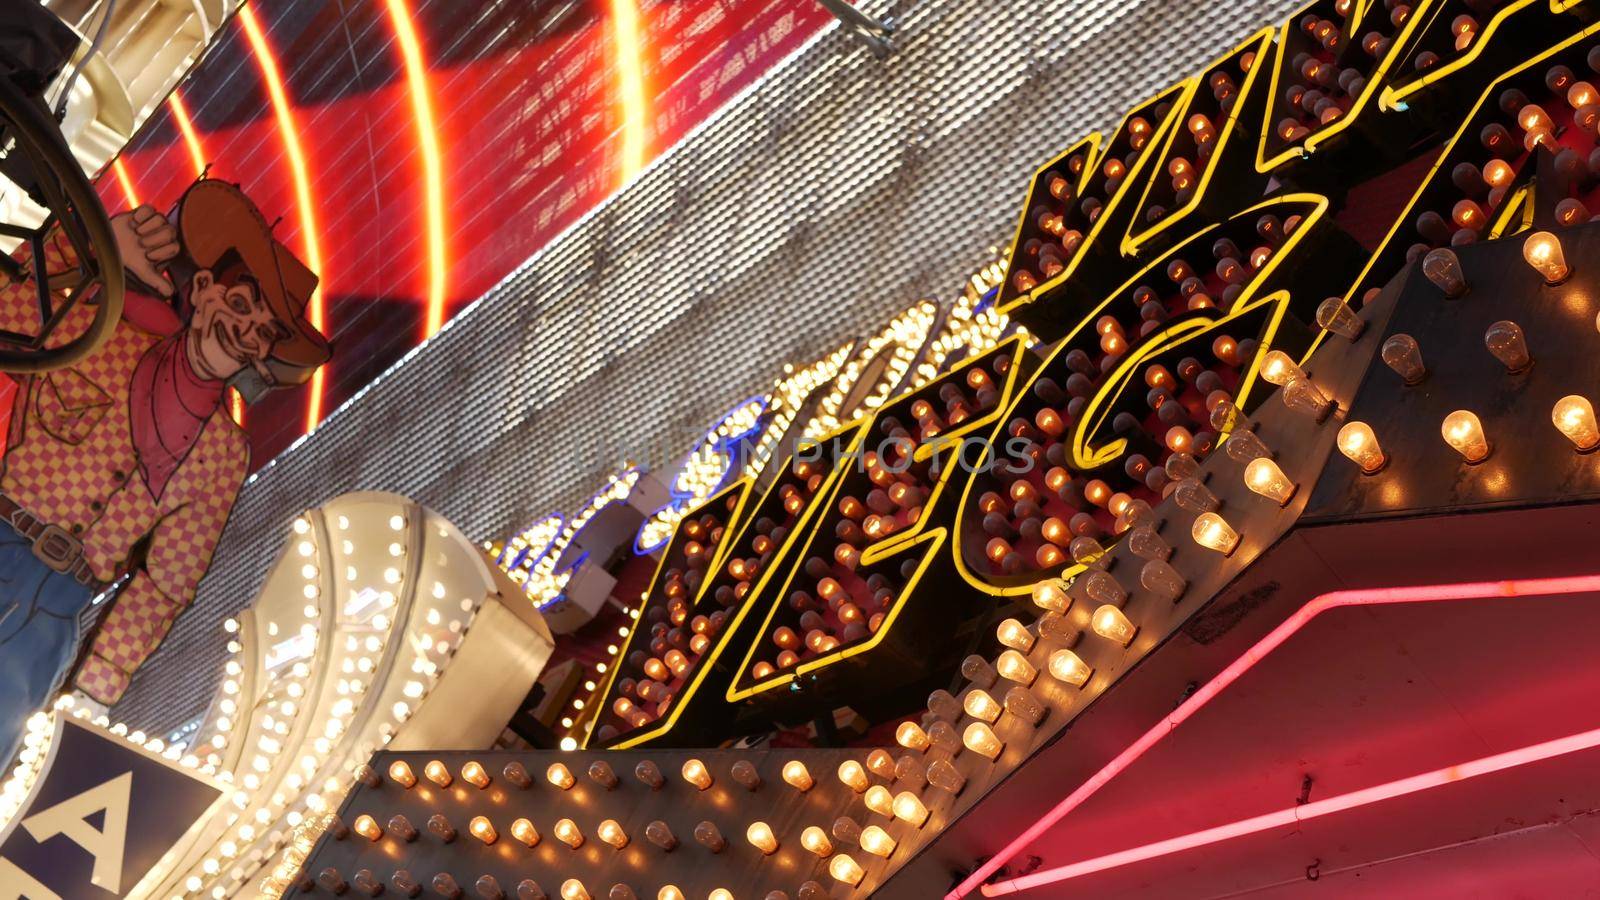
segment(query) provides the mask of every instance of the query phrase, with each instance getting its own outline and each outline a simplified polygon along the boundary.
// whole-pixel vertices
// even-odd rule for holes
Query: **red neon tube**
[[[1600,591],[1600,574],[1559,578],[1495,581],[1331,592],[1314,598],[1265,636],[1171,713],[1164,717],[1059,803],[978,868],[946,895],[946,900],[958,900],[979,889],[994,873],[1103,787],[1282,644],[1320,614],[1339,607],[1527,596],[1547,596]],[[990,886],[983,892],[987,895],[998,886]]]

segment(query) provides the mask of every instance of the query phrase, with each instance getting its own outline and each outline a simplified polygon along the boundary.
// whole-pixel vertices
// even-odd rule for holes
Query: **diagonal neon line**
[[[1558,578],[1494,581],[1330,592],[1314,598],[1270,632],[1171,713],[1159,721],[1059,803],[978,868],[945,896],[947,900],[957,900],[981,888],[986,897],[1021,889],[1005,887],[1022,882],[1022,878],[990,885],[983,884],[1001,867],[1111,781],[1312,620],[1327,611],[1341,607],[1528,596],[1547,596],[1600,591],[1600,575]],[[1045,873],[1033,873],[1028,879]]]
[[[442,158],[426,65],[411,13],[404,0],[387,0],[387,7],[404,63],[424,175],[426,236],[428,283],[424,339],[434,336],[443,326],[446,312],[447,258],[445,244],[445,209]]]

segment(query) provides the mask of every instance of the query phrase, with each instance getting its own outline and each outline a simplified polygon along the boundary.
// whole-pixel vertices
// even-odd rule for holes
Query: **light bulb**
[[[1337,444],[1340,451],[1359,466],[1366,475],[1374,474],[1385,467],[1387,460],[1370,426],[1363,422],[1352,419],[1341,428],[1337,438]]]
[[[847,760],[838,765],[838,777],[841,782],[858,794],[864,792],[868,786],[868,779],[865,771],[861,764],[854,760]]]
[[[549,783],[561,790],[568,790],[574,785],[575,780],[570,771],[564,764],[558,762],[550,765],[547,770],[547,779]]]
[[[935,748],[954,754],[960,751],[960,740],[950,722],[941,720],[933,723],[927,729],[930,742]]]
[[[713,780],[705,765],[699,759],[690,759],[683,764],[681,772],[685,781],[693,785],[699,790],[704,791],[712,786]]]
[[[1190,512],[1197,513],[1213,512],[1220,507],[1220,502],[1214,493],[1207,488],[1198,478],[1187,478],[1177,484],[1173,491],[1172,497],[1177,506]]]
[[[966,712],[974,718],[986,722],[992,723],[998,718],[1002,711],[1002,707],[992,696],[982,689],[974,689],[965,694],[963,702]]]
[[[470,821],[469,828],[470,833],[486,845],[491,845],[496,842],[498,835],[496,830],[490,821],[485,816],[476,816]]]
[[[1148,560],[1164,560],[1171,556],[1172,548],[1151,526],[1146,525],[1135,528],[1129,532],[1127,540],[1129,550],[1135,555]]]
[[[1000,675],[991,664],[980,655],[974,654],[964,658],[960,668],[961,674],[970,682],[978,687],[987,688],[992,686]]]
[[[591,896],[587,891],[581,881],[575,878],[570,878],[564,881],[560,890],[562,900],[591,900]]]
[[[614,789],[619,785],[619,780],[608,763],[602,760],[597,760],[589,766],[588,774],[591,779],[609,791]]]
[[[668,824],[660,820],[653,820],[644,829],[645,836],[650,842],[665,851],[670,852],[678,846],[678,840]]]
[[[668,884],[664,886],[658,891],[657,900],[687,900],[686,895],[675,885]]]
[[[1540,274],[1547,284],[1557,284],[1565,280],[1570,274],[1570,268],[1566,262],[1562,246],[1558,238],[1550,232],[1540,231],[1529,236],[1524,242],[1523,251],[1526,262]]]
[[[1199,477],[1201,470],[1198,462],[1191,454],[1183,452],[1175,452],[1169,456],[1163,467],[1166,473],[1171,479],[1180,481],[1189,478]]]
[[[389,778],[406,789],[415,785],[417,779],[409,765],[403,761],[395,761],[389,768]]]
[[[1058,680],[1077,687],[1082,687],[1092,675],[1092,670],[1076,653],[1068,649],[1061,649],[1052,653],[1048,662],[1048,668],[1052,676]]]
[[[750,824],[747,829],[747,840],[765,855],[770,855],[776,852],[778,848],[778,842],[769,825],[762,821],[757,821]]]
[[[370,815],[363,814],[357,818],[352,828],[354,832],[374,842],[383,837],[383,830]]]
[[[980,722],[973,722],[968,725],[963,736],[963,742],[966,747],[976,753],[992,760],[997,758],[1003,749],[1004,745],[994,733],[987,723]]]
[[[1037,675],[1037,670],[1017,651],[1008,649],[1002,652],[996,661],[996,668],[1000,675],[1006,679],[1026,685],[1031,685]]]
[[[869,771],[887,780],[892,780],[896,773],[894,759],[888,751],[882,748],[877,748],[869,752],[866,761],[866,765]]]
[[[886,817],[893,817],[893,795],[887,788],[881,785],[872,785],[863,796],[863,803],[870,810]]]
[[[1272,456],[1272,452],[1254,431],[1244,427],[1230,433],[1223,445],[1228,457],[1237,462],[1247,464],[1253,460]]]
[[[953,722],[959,719],[962,713],[961,705],[947,689],[939,688],[930,693],[927,703],[928,710],[938,718],[948,722]]]
[[[924,752],[928,749],[929,743],[928,737],[921,727],[910,721],[900,723],[896,730],[896,741],[902,746],[908,749]]]
[[[916,795],[909,791],[902,791],[894,797],[892,804],[894,817],[907,822],[916,827],[921,827],[926,821],[931,813]]]
[[[1516,323],[1508,320],[1501,320],[1490,325],[1484,335],[1485,346],[1505,367],[1509,373],[1518,373],[1527,369],[1532,363],[1523,332]]]
[[[1555,427],[1572,442],[1580,452],[1587,452],[1600,446],[1600,431],[1597,427],[1593,407],[1589,400],[1579,395],[1569,395],[1558,401],[1552,409],[1552,420]]]
[[[730,774],[734,782],[749,791],[756,791],[761,786],[761,779],[755,766],[747,760],[739,760],[730,767]]]
[[[859,844],[864,851],[883,858],[889,858],[897,846],[897,842],[881,827],[874,825],[869,825],[861,831]]]
[[[629,842],[629,836],[619,823],[613,819],[606,819],[601,822],[597,828],[597,835],[601,840],[617,849],[624,849]]]
[[[1445,441],[1462,455],[1468,463],[1479,463],[1489,455],[1490,448],[1478,417],[1470,411],[1458,410],[1449,414],[1442,423],[1441,432]]]
[[[804,763],[798,760],[791,760],[785,764],[782,770],[782,776],[785,782],[801,792],[809,791],[814,785],[813,779]]]
[[[424,771],[427,778],[441,788],[447,787],[453,782],[453,778],[445,764],[438,760],[433,760],[426,764]]]
[[[852,818],[848,816],[841,816],[834,821],[831,831],[833,838],[844,842],[859,844],[862,831],[861,826]]]
[[[462,768],[461,777],[481,790],[487,788],[492,781],[481,764],[476,761],[470,761]]]
[[[696,841],[714,853],[719,853],[726,848],[726,841],[715,824],[709,821],[702,821],[695,826],[693,833]]]
[[[1395,334],[1385,341],[1381,349],[1381,356],[1385,364],[1401,376],[1405,384],[1412,385],[1419,383],[1426,377],[1426,371],[1417,341],[1408,334]]]
[[[1296,492],[1296,486],[1273,460],[1263,457],[1251,461],[1244,469],[1244,482],[1251,491],[1276,503],[1280,506],[1286,505]]]
[[[1044,716],[1046,711],[1033,694],[1022,686],[1016,685],[1008,689],[1005,695],[1003,704],[1007,712],[1025,722],[1031,726],[1035,726]]]
[[[1239,539],[1237,532],[1219,515],[1213,512],[1207,512],[1196,518],[1192,527],[1192,536],[1198,544],[1221,553],[1226,556],[1231,554],[1237,546]]]
[[[833,846],[827,835],[822,828],[813,825],[804,829],[801,835],[801,844],[805,849],[819,857],[825,858],[832,853]]]
[[[829,871],[833,878],[843,883],[853,886],[859,884],[865,874],[864,870],[849,856],[844,853],[833,856],[829,863]]]
[[[1307,377],[1292,381],[1282,389],[1282,397],[1284,404],[1293,411],[1309,416],[1318,422],[1324,421],[1333,410],[1334,404]]]
[[[1129,645],[1138,631],[1119,608],[1107,605],[1097,609],[1091,619],[1091,627],[1096,633],[1125,647]]]
[[[1066,591],[1065,586],[1059,579],[1049,579],[1037,583],[1033,586],[1032,593],[1033,602],[1039,607],[1048,611],[1064,612],[1070,607],[1071,601]]]
[[[966,779],[959,772],[949,760],[939,759],[929,765],[926,775],[929,784],[954,795],[959,794],[965,784]]]
[[[518,818],[511,824],[511,834],[513,838],[531,848],[536,846],[540,840],[540,834],[530,821],[525,818]]]
[[[1429,252],[1423,257],[1421,268],[1423,274],[1449,298],[1458,298],[1465,294],[1468,288],[1458,257],[1451,249],[1440,247]]]
[[[1280,350],[1272,350],[1264,356],[1260,369],[1260,374],[1267,381],[1273,384],[1281,386],[1287,385],[1292,379],[1305,377],[1304,373],[1298,365],[1287,354]]]
[[[1315,317],[1317,324],[1324,329],[1352,341],[1356,340],[1364,330],[1365,322],[1353,312],[1343,298],[1331,297],[1324,300],[1316,310]]]
[[[584,835],[572,819],[564,818],[558,821],[553,828],[553,832],[557,839],[568,845],[571,849],[578,849],[584,842]]]
[[[1127,592],[1116,578],[1103,571],[1090,571],[1081,576],[1084,580],[1083,588],[1084,594],[1090,601],[1099,604],[1123,605],[1127,599]]]
[[[1187,582],[1172,565],[1161,559],[1151,559],[1146,561],[1141,569],[1140,582],[1145,589],[1174,602],[1183,594],[1187,586]]]
[[[1015,618],[1007,618],[997,627],[997,638],[1001,644],[1025,653],[1031,649],[1035,642],[1035,636]]]

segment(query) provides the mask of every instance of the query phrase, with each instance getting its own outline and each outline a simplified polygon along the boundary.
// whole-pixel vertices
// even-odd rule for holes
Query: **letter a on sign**
[[[59,895],[8,860],[0,856],[0,900],[64,900]]]
[[[133,775],[130,771],[23,820],[22,825],[37,842],[43,843],[59,835],[74,841],[94,857],[91,881],[94,885],[120,894]],[[98,829],[89,823],[89,817],[104,812],[103,825]]]

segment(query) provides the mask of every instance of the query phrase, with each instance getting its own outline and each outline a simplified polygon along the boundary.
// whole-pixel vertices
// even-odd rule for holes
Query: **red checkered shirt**
[[[75,678],[76,686],[104,704],[119,700],[133,673],[160,643],[183,608],[191,602],[213,554],[248,466],[247,435],[220,409],[208,418],[190,453],[156,498],[142,479],[131,434],[129,393],[134,371],[144,353],[163,338],[122,321],[97,352],[73,366],[29,379],[15,398],[10,445],[0,463],[0,491],[41,520],[68,530],[80,540],[95,576],[108,583],[125,574],[133,576],[117,596]],[[31,281],[13,283],[0,278],[0,329],[36,334],[38,327],[36,292]],[[60,344],[83,332],[94,315],[92,307],[79,303],[49,343]],[[47,272],[68,272],[77,262],[69,243],[54,238],[46,245]],[[18,260],[32,258],[25,247]]]

